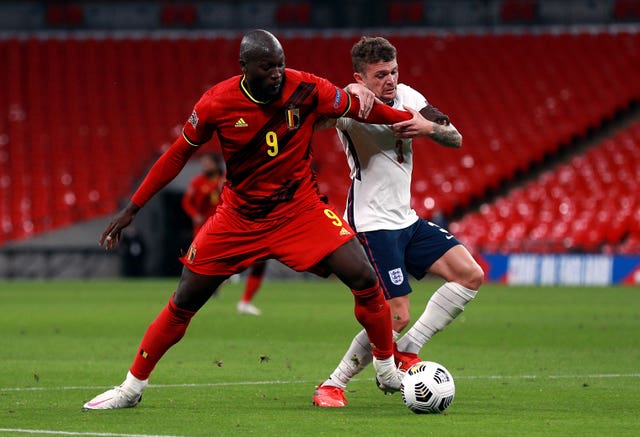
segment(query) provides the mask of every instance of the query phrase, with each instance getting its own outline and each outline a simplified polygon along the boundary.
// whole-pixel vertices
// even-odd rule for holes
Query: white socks
[[[474,298],[477,291],[466,288],[456,282],[446,282],[432,296],[428,302],[425,310],[415,323],[397,343],[399,351],[418,354],[421,349],[432,336],[443,329],[464,310],[465,305]],[[344,389],[350,380],[372,362],[372,351],[366,331],[362,330],[355,337],[340,363],[323,385],[335,386]],[[400,335],[394,331],[394,341]]]
[[[336,386],[345,389],[348,382],[356,375],[362,371],[365,367],[371,363],[373,358],[371,345],[365,330],[361,330],[354,338],[349,348],[343,357],[340,363],[323,385]],[[394,331],[393,334],[395,340],[400,334]]]
[[[447,282],[440,287],[432,296],[428,302],[425,310],[422,314],[405,335],[397,342],[398,350],[417,354],[428,340],[436,333],[443,329],[464,310],[465,305],[475,297],[477,291],[468,289],[457,283],[453,282]]]
[[[137,378],[129,371],[124,382],[123,382],[121,386],[124,390],[132,395],[137,395],[143,392],[143,390],[148,386],[148,380],[141,380]]]

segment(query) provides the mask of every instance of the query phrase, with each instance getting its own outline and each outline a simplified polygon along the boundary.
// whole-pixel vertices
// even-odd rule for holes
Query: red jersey
[[[220,177],[209,178],[206,174],[201,174],[194,177],[191,181],[182,199],[182,206],[187,215],[192,218],[198,214],[205,218],[212,216],[220,202],[220,193],[225,179]]]
[[[311,165],[311,141],[314,123],[323,115],[335,118],[342,116],[349,110],[351,104],[350,95],[327,80],[308,73],[287,68],[280,96],[268,102],[257,101],[250,95],[243,82],[243,76],[236,76],[219,83],[207,91],[195,106],[191,116],[184,126],[183,133],[188,142],[196,146],[208,142],[217,131],[227,168],[225,188],[222,195],[224,208],[232,208],[248,219],[257,220],[275,216],[296,215],[300,207],[313,204],[318,198],[313,181]]]

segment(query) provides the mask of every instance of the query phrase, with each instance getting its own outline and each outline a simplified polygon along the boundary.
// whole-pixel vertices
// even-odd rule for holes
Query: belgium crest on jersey
[[[288,130],[298,129],[300,126],[300,121],[299,108],[295,107],[290,107],[286,109],[286,122]]]
[[[195,244],[192,244],[189,248],[187,253],[186,258],[189,263],[193,263],[193,259],[194,260],[196,255],[197,249]]]

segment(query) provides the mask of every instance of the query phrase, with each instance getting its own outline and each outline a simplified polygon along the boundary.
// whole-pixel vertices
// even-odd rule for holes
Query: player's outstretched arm
[[[366,120],[369,115],[374,103],[377,99],[374,93],[363,85],[356,83],[352,83],[343,88],[351,97],[352,105],[354,100],[358,100],[359,108],[358,117]],[[324,116],[317,121],[314,126],[314,131],[318,131],[336,127],[337,120],[338,119]]]
[[[367,119],[371,111],[375,101],[381,102],[376,97],[374,93],[364,85],[355,82],[349,84],[344,88],[352,97],[356,97],[359,102],[360,108],[358,116],[363,119]]]
[[[354,94],[351,99],[351,105],[345,116],[355,119],[361,122],[373,124],[392,124],[412,119],[412,114],[408,112],[395,109],[386,105],[375,98],[367,119],[360,116],[361,107],[359,99]]]
[[[433,121],[429,120],[423,116],[423,111],[419,112],[411,108],[405,106],[405,108],[413,117],[409,120],[396,123],[392,126],[395,135],[399,138],[413,138],[423,136],[427,136],[439,144],[448,147],[453,147],[457,148],[461,147],[462,141],[462,137],[453,124],[450,123],[448,117],[442,114],[442,117],[438,117]],[[437,121],[441,119],[442,125]]]
[[[189,159],[198,148],[187,142],[182,134],[172,145],[154,164],[140,186],[133,195],[128,205],[114,217],[103,233],[98,243],[107,249],[111,249],[115,247],[120,240],[122,230],[130,224],[139,210],[161,189],[178,175]]]

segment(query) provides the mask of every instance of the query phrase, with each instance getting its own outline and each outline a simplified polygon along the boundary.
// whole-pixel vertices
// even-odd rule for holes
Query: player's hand
[[[99,243],[100,246],[104,246],[107,251],[116,247],[121,238],[122,230],[128,226],[133,220],[140,208],[131,202],[127,206],[114,217],[102,234]]]
[[[412,114],[412,119],[396,123],[391,126],[395,136],[399,138],[411,138],[428,135],[432,133],[434,129],[434,123],[423,117],[419,112],[412,108],[404,106],[404,109]]]
[[[356,96],[359,100],[360,104],[360,110],[358,114],[362,119],[366,119],[369,115],[376,99],[375,94],[365,86],[361,84],[357,83],[352,83],[347,86],[348,92],[352,95]]]
[[[430,104],[423,108],[420,112],[426,119],[433,122],[444,126],[448,126],[450,124],[450,120],[448,116],[440,111],[439,109]]]

